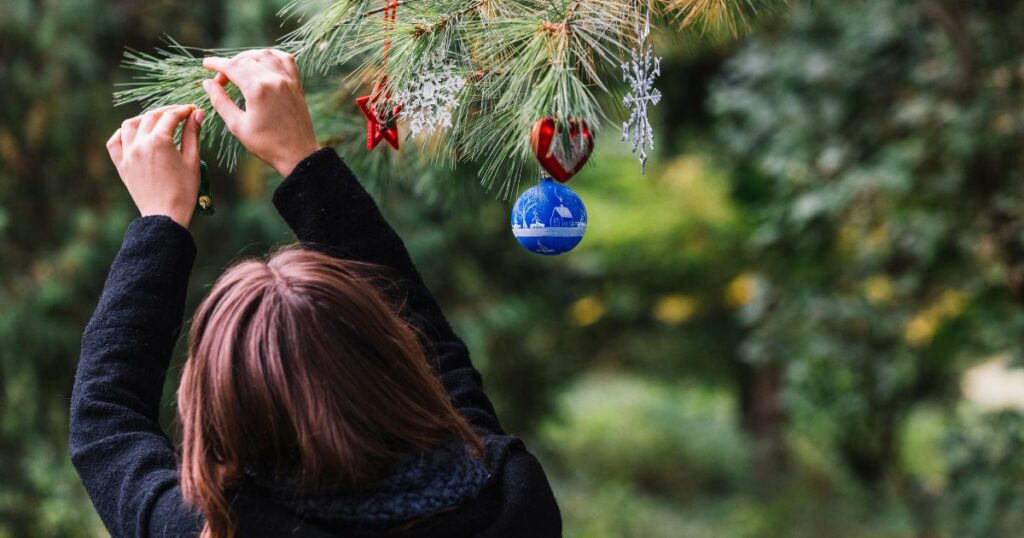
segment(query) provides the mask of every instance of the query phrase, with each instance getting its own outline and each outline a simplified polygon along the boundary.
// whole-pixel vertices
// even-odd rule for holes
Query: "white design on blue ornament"
[[[511,215],[511,225],[514,236],[523,247],[535,253],[546,255],[557,255],[571,250],[579,244],[583,237],[587,224],[587,215],[584,203],[576,193],[568,187],[554,182],[551,178],[543,177],[539,184],[523,192],[514,204]]]

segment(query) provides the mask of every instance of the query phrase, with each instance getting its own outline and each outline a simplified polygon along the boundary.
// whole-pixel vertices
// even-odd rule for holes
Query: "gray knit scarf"
[[[315,492],[303,492],[290,486],[266,483],[247,471],[249,478],[261,489],[268,491],[275,502],[287,507],[303,518],[324,521],[341,521],[385,527],[437,512],[475,498],[486,483],[490,476],[482,460],[472,456],[466,444],[460,439],[445,445],[402,457],[384,479],[369,487],[358,490],[336,488],[319,490]]]

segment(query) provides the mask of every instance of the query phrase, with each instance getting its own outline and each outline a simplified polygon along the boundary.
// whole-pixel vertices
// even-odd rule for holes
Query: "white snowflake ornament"
[[[402,105],[400,118],[410,123],[410,132],[414,136],[422,132],[430,135],[437,129],[451,128],[452,124],[452,109],[458,106],[457,96],[465,84],[465,78],[457,74],[457,67],[454,63],[446,61],[445,50],[440,50],[430,58],[428,64],[409,81],[404,88],[395,94],[395,100]]]
[[[631,51],[631,61],[622,65],[624,81],[631,87],[631,92],[624,97],[623,102],[630,111],[630,117],[623,125],[623,141],[629,140],[634,154],[639,149],[639,159],[643,175],[649,150],[653,149],[654,141],[653,130],[648,117],[648,106],[657,105],[661,98],[661,91],[653,87],[654,80],[660,75],[660,57],[653,57],[653,48],[647,41],[650,32],[649,15],[638,37],[639,47]]]

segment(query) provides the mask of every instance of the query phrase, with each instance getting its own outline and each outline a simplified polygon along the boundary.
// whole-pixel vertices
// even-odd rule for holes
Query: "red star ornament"
[[[383,140],[395,149],[399,149],[399,138],[396,119],[397,120],[402,105],[394,105],[390,119],[382,120],[377,113],[377,101],[375,94],[357,98],[355,102],[367,119],[367,150],[372,150]],[[389,101],[389,97],[385,97],[385,101]]]

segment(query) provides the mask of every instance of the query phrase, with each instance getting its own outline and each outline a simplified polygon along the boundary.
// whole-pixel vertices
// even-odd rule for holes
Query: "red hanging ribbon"
[[[402,106],[391,104],[391,92],[386,90],[386,79],[385,68],[387,63],[391,40],[390,34],[393,29],[399,0],[385,0],[384,16],[385,28],[389,34],[384,43],[382,65],[375,79],[374,87],[370,95],[357,98],[355,102],[367,119],[367,149],[371,150],[383,140],[395,149],[399,149],[399,139],[397,127],[397,119]]]

